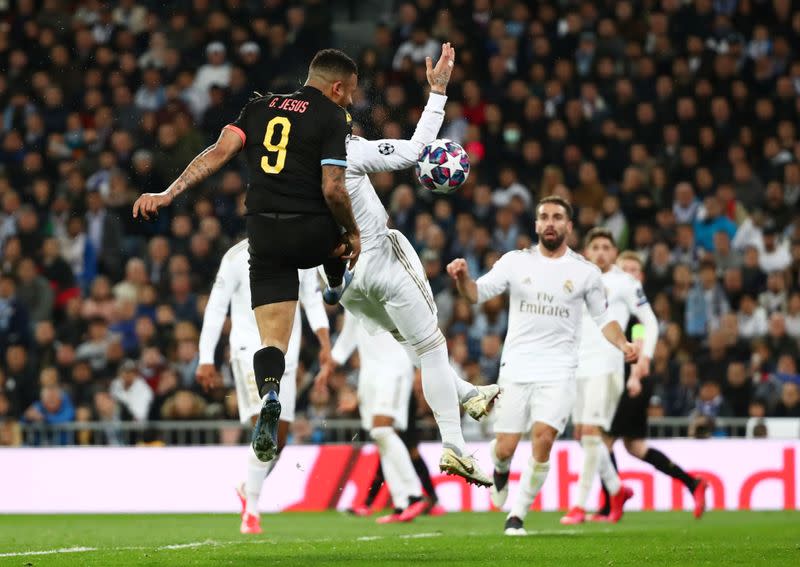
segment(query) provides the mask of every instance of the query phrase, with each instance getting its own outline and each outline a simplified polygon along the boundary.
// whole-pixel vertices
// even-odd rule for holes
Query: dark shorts
[[[647,412],[650,399],[653,393],[653,386],[652,381],[645,378],[642,382],[642,392],[632,399],[625,388],[618,406],[611,427],[611,435],[617,437],[644,439],[648,437],[648,419]]]
[[[253,307],[298,299],[299,280],[297,270],[319,266],[329,258],[341,239],[341,230],[333,218],[327,215],[271,215],[258,214],[246,216],[246,225],[249,242],[250,264],[250,285]]]
[[[409,398],[409,403],[407,424],[407,428],[405,431],[398,433],[401,439],[409,450],[417,447],[420,440],[419,429],[417,425],[417,404],[414,393],[412,392]]]

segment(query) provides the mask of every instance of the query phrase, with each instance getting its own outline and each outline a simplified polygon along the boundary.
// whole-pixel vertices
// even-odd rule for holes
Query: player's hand
[[[314,379],[314,387],[327,387],[330,378],[336,368],[336,364],[332,360],[324,365],[321,364],[320,369]]]
[[[173,199],[172,192],[168,190],[160,193],[147,193],[143,194],[134,202],[132,210],[133,218],[138,218],[140,213],[145,220],[149,220],[151,214],[156,214],[160,208],[168,206],[172,203]]]
[[[345,248],[344,252],[340,257],[344,260],[349,260],[348,268],[352,271],[360,255],[361,249],[361,243],[360,234],[355,234],[347,232],[342,236],[345,241]]]
[[[442,51],[439,59],[435,67],[432,65],[432,61],[430,57],[426,57],[426,76],[432,92],[444,95],[446,91],[446,87],[449,82],[452,71],[454,67],[455,55],[455,50],[448,42],[442,45]]]
[[[632,363],[636,362],[638,358],[639,354],[639,349],[638,345],[630,342],[625,342],[621,349],[623,353],[625,358],[625,362]]]
[[[202,364],[198,366],[195,376],[197,381],[202,387],[204,391],[208,391],[211,389],[221,386],[222,382],[221,377],[213,364]]]
[[[636,397],[641,394],[642,388],[641,382],[638,376],[632,374],[628,379],[626,385],[627,390],[630,397]]]
[[[453,280],[457,280],[464,279],[469,277],[469,269],[466,260],[462,258],[457,258],[449,263],[446,268],[447,272]]]
[[[646,378],[650,373],[650,367],[651,361],[649,357],[645,356],[640,356],[634,368],[636,375],[639,379]]]

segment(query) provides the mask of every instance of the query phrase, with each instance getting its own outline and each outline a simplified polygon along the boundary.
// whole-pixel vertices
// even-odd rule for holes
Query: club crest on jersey
[[[572,281],[567,279],[564,283],[563,288],[566,294],[567,293],[572,293],[574,290],[574,285]]]
[[[521,283],[524,285],[530,285],[532,284],[532,280],[531,277],[527,277],[523,279]]]
[[[383,155],[389,155],[395,152],[395,148],[392,144],[385,142],[380,144],[379,143],[378,149],[379,153]]]

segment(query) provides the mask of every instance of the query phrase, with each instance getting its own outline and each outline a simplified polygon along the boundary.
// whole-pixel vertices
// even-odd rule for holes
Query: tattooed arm
[[[345,184],[345,167],[330,165],[322,165],[322,189],[324,197],[336,222],[345,229],[344,237],[346,241],[347,254],[341,257],[350,260],[350,269],[355,265],[361,250],[360,237],[360,232],[355,221],[349,196]]]
[[[151,214],[157,213],[159,208],[170,205],[175,198],[191,187],[206,179],[215,173],[242,149],[243,143],[239,135],[226,128],[221,133],[217,141],[194,158],[179,177],[164,191],[160,193],[147,193],[140,196],[133,205],[133,217],[137,218],[140,213],[145,219],[149,219]]]

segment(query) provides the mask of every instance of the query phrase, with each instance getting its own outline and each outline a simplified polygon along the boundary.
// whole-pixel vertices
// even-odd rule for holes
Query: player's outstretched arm
[[[426,72],[431,94],[413,134],[410,140],[392,139],[367,140],[355,137],[349,141],[347,153],[348,168],[352,171],[367,173],[402,170],[414,166],[424,146],[434,141],[437,137],[445,116],[446,90],[453,69],[455,58],[455,50],[446,42],[442,47],[442,53],[434,68],[430,59],[426,58]]]
[[[151,214],[155,214],[162,207],[169,206],[176,197],[191,187],[206,179],[215,173],[239,152],[243,146],[243,142],[240,136],[226,128],[221,133],[217,141],[194,158],[179,177],[164,191],[160,193],[147,193],[140,196],[133,205],[133,217],[137,219],[140,213],[145,219],[149,219]]]
[[[351,202],[345,184],[345,167],[334,165],[322,165],[322,191],[327,204],[330,209],[335,220],[345,231],[344,237],[347,242],[346,254],[342,258],[351,260],[349,266],[351,270],[355,265],[361,250],[360,233],[353,214]]]
[[[455,280],[459,294],[475,305],[478,301],[478,292],[477,283],[470,277],[468,265],[463,258],[457,258],[447,265],[447,271],[451,278]]]
[[[628,341],[623,330],[617,321],[613,320],[602,327],[602,332],[605,338],[625,355],[625,361],[631,363],[635,362],[638,357],[639,350],[638,346]]]

